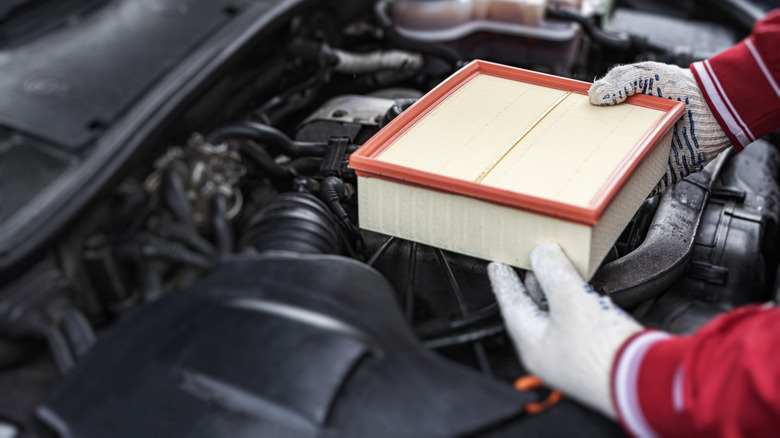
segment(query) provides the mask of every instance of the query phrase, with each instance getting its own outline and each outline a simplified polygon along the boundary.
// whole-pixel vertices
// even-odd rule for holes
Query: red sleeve
[[[750,36],[735,46],[705,61],[694,63],[690,67],[714,115],[737,150],[773,131],[780,128],[780,8],[768,14],[764,19],[756,24]]]
[[[780,307],[748,306],[722,315],[709,323],[692,336],[679,337],[656,331],[644,331],[626,341],[616,357],[612,374],[613,399],[622,427],[634,436],[728,437],[759,436],[776,436],[780,430]]]

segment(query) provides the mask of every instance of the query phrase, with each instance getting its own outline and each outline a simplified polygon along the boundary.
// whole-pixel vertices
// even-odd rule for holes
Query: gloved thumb
[[[492,261],[488,266],[488,272],[492,288],[501,309],[502,315],[509,333],[521,351],[526,344],[538,342],[544,335],[549,323],[549,318],[547,312],[541,310],[537,304],[531,299],[522,283],[513,269],[506,265]]]

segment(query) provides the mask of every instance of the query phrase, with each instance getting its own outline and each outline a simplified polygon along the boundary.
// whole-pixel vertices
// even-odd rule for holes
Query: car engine
[[[0,437],[261,436],[624,436],[616,423],[544,386],[512,387],[526,373],[506,332],[486,274],[487,261],[360,229],[357,177],[348,166],[350,154],[428,91],[472,59],[482,59],[590,82],[616,64],[652,60],[686,66],[736,44],[765,12],[780,2],[737,0],[437,0],[14,0],[0,6],[0,291]],[[727,151],[703,170],[642,205],[590,282],[646,326],[689,334],[716,316],[743,304],[775,301],[778,293],[780,201],[780,137],[776,132],[739,153]]]

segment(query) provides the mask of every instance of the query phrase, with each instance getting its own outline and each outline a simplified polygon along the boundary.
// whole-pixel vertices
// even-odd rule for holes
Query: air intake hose
[[[260,252],[277,250],[313,254],[339,254],[339,238],[337,226],[331,213],[326,205],[314,196],[307,193],[299,193],[291,192],[278,195],[273,199],[250,219],[246,232],[241,239],[241,248],[253,248]]]

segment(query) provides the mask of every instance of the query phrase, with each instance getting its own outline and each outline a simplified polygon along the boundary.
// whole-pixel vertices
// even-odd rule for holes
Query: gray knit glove
[[[608,106],[615,105],[625,101],[627,97],[639,93],[672,99],[686,103],[686,110],[683,116],[673,127],[673,137],[667,172],[658,183],[651,195],[660,194],[669,186],[675,184],[691,173],[698,172],[722,151],[732,144],[711,112],[693,75],[688,69],[656,62],[642,62],[634,64],[618,66],[609,71],[604,77],[594,82],[589,91],[589,98],[592,105]]]
[[[617,415],[610,394],[610,375],[615,356],[623,343],[630,337],[644,328],[606,297],[599,295],[583,279],[557,244],[547,243],[534,248],[530,256],[530,264],[550,310],[544,310],[538,306],[513,270],[505,265],[493,262],[488,267],[489,278],[508,331],[526,368],[552,387],[614,419]]]

